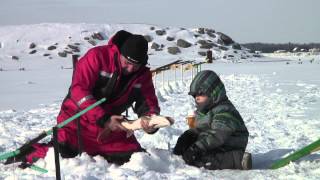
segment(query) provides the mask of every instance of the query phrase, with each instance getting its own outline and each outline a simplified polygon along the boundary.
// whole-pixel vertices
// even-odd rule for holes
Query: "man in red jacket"
[[[133,109],[138,116],[142,116],[155,114],[159,114],[160,110],[152,81],[152,75],[149,68],[146,66],[148,59],[148,43],[143,36],[130,33],[122,30],[116,33],[111,39],[107,45],[95,47],[91,49],[78,61],[73,75],[72,82],[67,95],[62,104],[60,112],[57,118],[58,123],[64,121],[80,111],[91,105],[101,98],[105,97],[107,101],[101,105],[97,106],[80,117],[79,121],[73,121],[58,131],[58,141],[60,145],[61,156],[67,158],[74,157],[83,151],[90,155],[102,155],[110,162],[118,164],[122,164],[130,159],[132,153],[142,151],[143,150],[134,135],[127,137],[126,129],[119,123],[125,119],[121,115],[125,110],[134,104]],[[50,144],[35,144],[31,153],[23,157],[22,161],[32,163],[40,158],[44,158]],[[144,131],[151,134],[158,130],[148,125],[148,121],[141,121]],[[104,128],[109,128],[112,132],[108,137],[102,140],[98,140],[98,135],[102,132]]]

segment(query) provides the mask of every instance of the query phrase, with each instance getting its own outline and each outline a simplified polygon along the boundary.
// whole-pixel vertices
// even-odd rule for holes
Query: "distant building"
[[[292,51],[294,52],[298,52],[299,51],[299,47],[295,47]]]
[[[288,51],[284,50],[278,50],[274,51],[274,53],[286,53]]]

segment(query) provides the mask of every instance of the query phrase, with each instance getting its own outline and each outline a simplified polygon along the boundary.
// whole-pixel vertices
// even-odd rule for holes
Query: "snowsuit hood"
[[[200,72],[195,76],[195,77],[191,83],[190,88],[190,90],[188,94],[194,97],[197,95],[207,95],[209,98],[208,102],[207,102],[203,105],[197,109],[204,113],[205,113],[210,109],[219,103],[228,100],[226,93],[225,87],[218,75],[214,72],[209,70],[205,70]]]

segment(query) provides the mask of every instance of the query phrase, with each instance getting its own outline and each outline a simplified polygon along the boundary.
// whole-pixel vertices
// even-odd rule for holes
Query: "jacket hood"
[[[190,90],[188,94],[195,97],[198,94],[208,95],[210,102],[205,103],[205,107],[201,107],[206,109],[211,107],[214,106],[220,102],[227,100],[226,92],[225,87],[218,75],[214,72],[209,70],[206,70],[199,72],[195,77],[191,83],[190,88]]]

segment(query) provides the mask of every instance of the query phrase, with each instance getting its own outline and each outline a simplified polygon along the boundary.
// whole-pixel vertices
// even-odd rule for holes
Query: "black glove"
[[[183,154],[183,158],[186,163],[190,165],[195,165],[200,158],[202,153],[201,149],[197,146],[194,144],[190,146]]]
[[[192,130],[187,130],[181,135],[180,136],[178,139],[173,151],[173,153],[177,155],[181,155],[197,140],[198,134]]]

